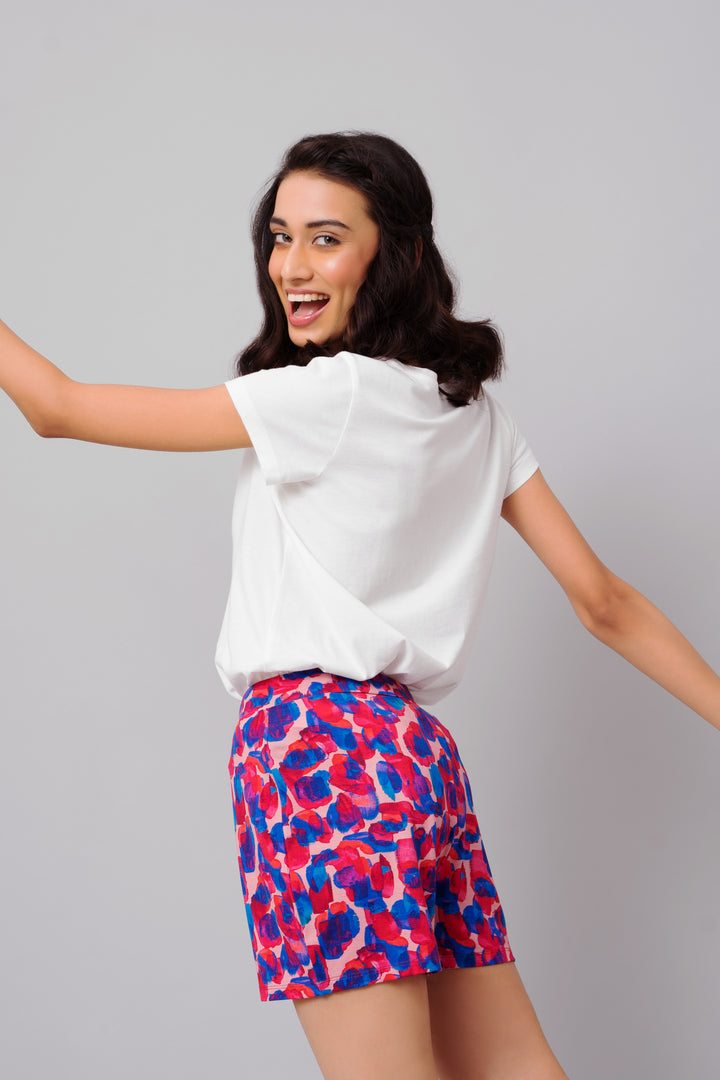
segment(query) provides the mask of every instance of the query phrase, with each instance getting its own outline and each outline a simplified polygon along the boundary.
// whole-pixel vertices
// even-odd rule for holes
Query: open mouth
[[[327,294],[311,292],[312,293],[287,293],[290,306],[290,320],[293,325],[305,325],[317,318],[330,300]]]

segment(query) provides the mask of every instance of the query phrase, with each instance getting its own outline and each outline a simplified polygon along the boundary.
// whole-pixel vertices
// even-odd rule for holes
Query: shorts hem
[[[510,948],[507,946],[500,949],[490,959],[482,954],[475,953],[469,957],[458,958],[455,954],[440,954],[442,968],[437,970],[496,966],[505,963],[515,963],[515,958]]]
[[[429,975],[438,973],[445,969],[486,967],[515,962],[515,958],[510,948],[505,948],[489,959],[478,953],[462,960],[470,962],[458,962],[458,958],[453,954],[440,955],[440,961],[423,966],[418,963],[412,964],[405,970],[376,971],[374,977],[351,984],[338,985],[342,980],[342,975],[326,986],[314,987],[304,983],[289,983],[285,988],[272,990],[263,983],[260,987],[260,995],[261,1001],[299,1000],[323,996],[349,989],[357,989],[421,974]],[[372,969],[362,969],[368,972]]]

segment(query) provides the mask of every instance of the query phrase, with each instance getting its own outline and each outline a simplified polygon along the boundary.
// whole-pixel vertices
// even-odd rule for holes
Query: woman
[[[308,137],[290,149],[258,209],[252,231],[265,326],[238,360],[238,378],[201,391],[76,384],[0,323],[0,382],[39,434],[156,450],[254,449],[243,457],[235,507],[233,577],[216,656],[223,683],[241,702],[231,761],[240,868],[262,999],[291,999],[326,1079],[563,1078],[518,975],[472,805],[471,789],[450,734],[427,709],[458,684],[478,622],[500,517],[509,521],[553,573],[587,629],[719,728],[720,679],[658,609],[601,564],[551,492],[511,418],[482,387],[503,367],[498,335],[489,323],[454,319],[452,286],[433,239],[431,194],[417,162],[389,138],[367,134]]]

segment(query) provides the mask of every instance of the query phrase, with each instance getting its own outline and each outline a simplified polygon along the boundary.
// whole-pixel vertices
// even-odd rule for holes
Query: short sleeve
[[[272,485],[314,479],[321,474],[334,455],[342,438],[353,402],[356,378],[349,353],[340,353],[334,356],[315,357],[304,367],[294,365],[258,371],[230,380],[225,384],[232,400],[248,432],[266,483]]]
[[[503,497],[506,498],[524,484],[539,469],[539,464],[526,439],[518,429],[517,424],[504,406],[493,396],[486,391],[484,395],[494,421],[497,425],[507,464],[507,479]]]
[[[512,446],[510,470],[504,496],[507,497],[523,485],[539,469],[539,464],[531,448],[513,420],[509,417],[512,431]]]

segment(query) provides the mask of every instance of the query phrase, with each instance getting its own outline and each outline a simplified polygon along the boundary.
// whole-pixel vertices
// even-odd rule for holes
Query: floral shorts
[[[272,677],[252,685],[243,697],[229,764],[243,893],[262,1000],[305,998],[449,967],[471,967],[513,961],[504,919],[473,809],[470,785],[452,736],[438,720],[418,706],[408,688],[385,674],[358,682],[314,668]]]

